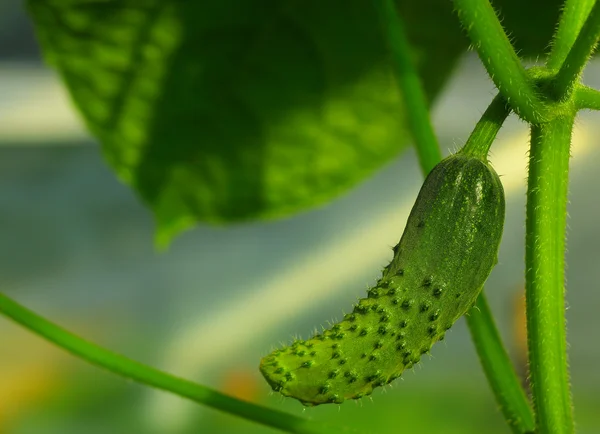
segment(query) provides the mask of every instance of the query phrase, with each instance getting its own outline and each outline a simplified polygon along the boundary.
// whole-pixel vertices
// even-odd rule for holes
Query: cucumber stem
[[[487,162],[487,156],[490,148],[501,127],[512,110],[501,93],[498,93],[486,110],[477,124],[464,146],[460,149],[459,153],[481,159]]]

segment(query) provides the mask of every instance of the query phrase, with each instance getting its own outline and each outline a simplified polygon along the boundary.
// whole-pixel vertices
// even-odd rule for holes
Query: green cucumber
[[[297,340],[292,345],[275,351],[261,360],[260,370],[273,389],[308,406],[330,403],[341,403],[347,399],[358,399],[370,394],[374,388],[388,384],[420,360],[421,355],[428,352],[434,343],[442,339],[454,322],[471,308],[496,262],[503,228],[505,209],[504,191],[498,176],[488,162],[460,152],[443,160],[427,176],[411,212],[401,240],[394,248],[394,256],[377,283],[342,321],[308,340]]]

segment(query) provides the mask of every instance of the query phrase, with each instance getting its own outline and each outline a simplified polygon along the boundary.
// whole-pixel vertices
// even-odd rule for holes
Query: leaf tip
[[[172,220],[163,220],[157,215],[157,225],[154,238],[154,242],[155,250],[160,253],[165,253],[168,249],[174,238],[184,232],[192,228],[196,223],[195,219],[188,217],[182,217]]]

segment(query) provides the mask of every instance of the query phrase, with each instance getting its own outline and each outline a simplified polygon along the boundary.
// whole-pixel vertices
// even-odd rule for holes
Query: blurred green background
[[[156,253],[153,244],[153,222],[150,213],[128,188],[119,183],[104,162],[96,144],[83,129],[54,73],[42,64],[29,22],[18,1],[7,1],[0,8],[0,274],[3,292],[84,337],[134,358],[242,398],[307,417],[363,428],[372,433],[508,433],[488,387],[462,319],[420,365],[389,387],[358,403],[303,409],[300,404],[270,393],[257,368],[260,357],[295,336],[307,337],[313,328],[341,315],[377,276],[379,270],[391,257],[390,247],[397,243],[422,179],[411,150],[354,190],[326,206],[284,220],[222,227],[201,226],[177,238],[166,253]],[[126,381],[81,362],[0,317],[0,434],[141,433],[265,433],[271,430]],[[598,255],[600,208],[597,198],[600,122],[597,114],[581,114],[573,146],[567,261],[568,329],[576,419],[579,433],[600,433],[599,399],[600,383],[600,349],[596,346],[600,303]],[[507,218],[499,263],[485,287],[503,335],[522,376],[526,376],[522,309],[525,169],[528,138],[525,126],[512,118],[492,149],[492,161],[507,188]],[[445,154],[460,146],[493,96],[493,88],[475,56],[467,54],[435,106],[434,120]],[[600,64],[597,60],[586,70],[586,83],[600,88]]]

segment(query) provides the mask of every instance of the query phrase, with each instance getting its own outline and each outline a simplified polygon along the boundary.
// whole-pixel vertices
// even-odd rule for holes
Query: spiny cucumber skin
[[[487,162],[458,153],[445,159],[434,168],[426,179],[411,212],[399,244],[394,249],[394,256],[377,283],[342,321],[307,341],[298,340],[290,346],[275,351],[261,360],[260,370],[273,389],[308,406],[330,403],[341,403],[348,399],[357,399],[370,394],[374,388],[390,383],[419,360],[474,303],[497,260],[497,254],[502,234],[505,210],[504,191],[498,176]]]

